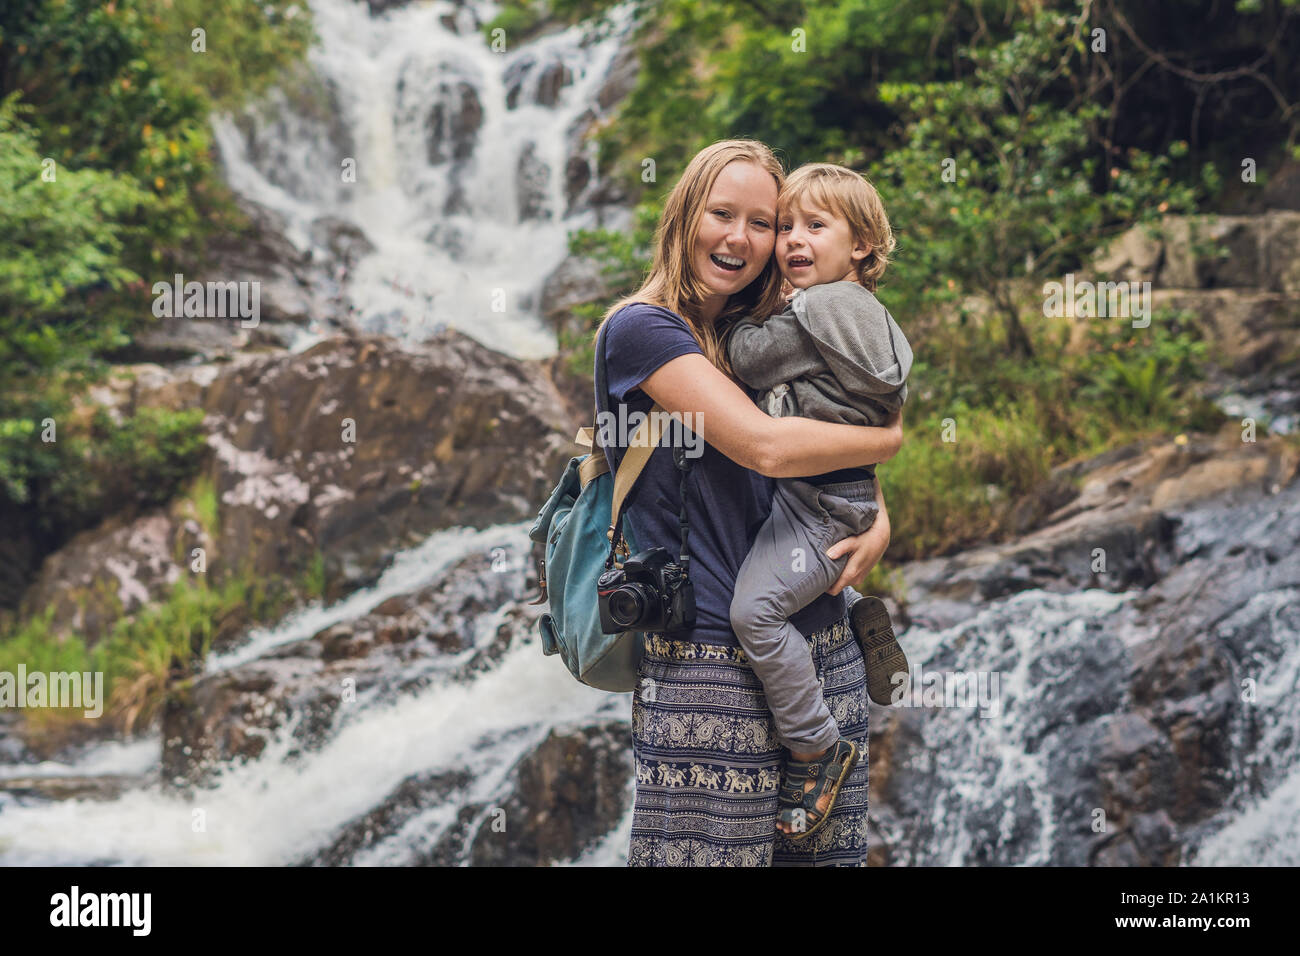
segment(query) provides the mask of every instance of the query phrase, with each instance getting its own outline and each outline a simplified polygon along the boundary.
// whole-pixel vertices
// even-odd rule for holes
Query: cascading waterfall
[[[275,90],[256,111],[213,119],[223,165],[233,191],[283,216],[288,238],[301,249],[323,252],[320,224],[341,222],[360,231],[374,249],[336,277],[356,328],[418,343],[448,325],[516,358],[544,356],[555,351],[555,334],[543,326],[537,306],[542,281],[566,257],[568,232],[599,223],[566,189],[566,165],[574,155],[593,161],[594,149],[576,137],[630,21],[627,8],[615,10],[603,37],[579,26],[495,53],[475,26],[496,14],[495,4],[420,3],[372,15],[365,2],[311,0],[319,42],[310,55],[311,76],[292,91]],[[395,699],[363,698],[322,750],[291,758],[293,724],[283,729],[254,763],[225,768],[211,788],[187,798],[161,788],[159,735],[91,748],[72,761],[4,768],[3,777],[131,778],[137,785],[112,799],[49,800],[0,790],[0,865],[169,864],[194,865],[285,864],[311,857],[338,828],[382,799],[409,775],[449,767],[471,771],[475,784],[460,799],[490,796],[504,773],[558,721],[627,715],[627,699],[581,686],[559,665],[544,667],[532,640],[510,649],[496,666],[468,681],[435,677],[419,692]],[[361,616],[389,597],[418,590],[458,560],[502,546],[518,557],[527,551],[526,525],[476,529],[452,528],[398,554],[377,583],[330,607],[308,606],[270,629],[253,629],[238,647],[206,661],[206,674],[238,666],[336,623]],[[416,818],[401,833],[358,856],[354,863],[400,863],[454,819],[458,805]],[[589,853],[588,863],[620,862],[627,840],[612,839]],[[193,810],[204,810],[206,831],[194,832]]]
[[[395,698],[361,698],[356,712],[339,716],[331,740],[319,750],[295,755],[294,722],[273,737],[258,761],[224,768],[212,787],[187,796],[164,790],[159,781],[161,742],[157,734],[130,744],[111,743],[94,748],[70,766],[53,762],[9,769],[3,776],[137,776],[143,783],[111,800],[72,799],[57,801],[12,797],[0,789],[0,865],[278,865],[294,863],[322,848],[342,825],[369,810],[411,774],[453,769],[470,773],[473,783],[451,801],[408,822],[400,832],[354,858],[355,865],[403,863],[452,824],[463,803],[489,801],[499,792],[509,769],[557,723],[627,716],[627,697],[595,690],[575,682],[557,660],[544,663],[532,636],[511,648],[497,665],[471,680],[435,679],[418,692]],[[470,532],[458,529],[439,533],[399,555],[378,582],[329,608],[310,609],[266,630],[238,650],[208,662],[210,674],[308,636],[333,622],[358,617],[394,594],[414,591],[435,581],[454,562],[501,547],[520,557],[526,553],[526,525],[511,525]],[[480,622],[480,643],[493,631],[493,613]],[[589,862],[601,863],[627,847],[615,845]],[[192,828],[196,809],[203,813],[203,831]]]
[[[365,3],[312,0],[320,44],[311,54],[314,82],[272,95],[259,113],[215,120],[219,147],[233,189],[285,217],[289,238],[304,249],[322,249],[321,224],[338,221],[361,231],[373,247],[340,282],[357,327],[420,342],[445,324],[519,357],[547,355],[556,343],[536,312],[540,282],[565,256],[566,234],[592,221],[566,188],[564,171],[577,145],[572,134],[617,50],[627,11],[616,12],[612,33],[600,40],[578,27],[496,54],[470,22],[490,18],[493,6],[426,2],[372,15]],[[460,680],[426,662],[431,679],[409,694],[365,696],[338,717],[325,744],[301,753],[292,723],[273,736],[258,760],[224,768],[211,787],[185,795],[161,787],[160,736],[94,747],[72,762],[0,767],[0,865],[46,864],[277,865],[314,860],[347,828],[414,775],[464,770],[469,782],[346,858],[354,866],[413,863],[451,829],[464,807],[499,801],[510,769],[558,723],[629,718],[629,698],[580,686],[557,660],[543,660],[534,638],[517,641],[493,666]],[[1127,643],[1137,639],[1133,594],[1088,590],[1066,595],[1029,590],[986,604],[972,619],[943,629],[916,624],[902,636],[915,672],[995,670],[1002,676],[995,713],[953,708],[926,710],[914,747],[891,770],[915,820],[876,821],[903,864],[976,865],[996,843],[1018,864],[1050,865],[1063,833],[1062,808],[1074,783],[1061,770],[1074,756],[1054,738],[1063,698],[1080,699],[1079,668],[1119,674]],[[1300,695],[1300,595],[1293,590],[1260,594],[1220,627],[1257,633],[1259,701],[1255,711],[1261,800],[1240,786],[1220,816],[1204,825],[1193,863],[1295,865],[1300,815]],[[308,606],[271,628],[251,630],[240,645],[206,661],[208,675],[254,661],[429,584],[458,561],[502,547],[518,558],[527,548],[524,524],[480,529],[451,528],[399,553],[376,583],[329,607]],[[52,799],[6,792],[3,782],[22,777],[131,777],[135,784],[111,799]],[[575,862],[579,865],[625,864],[630,813]],[[479,644],[495,632],[499,611],[477,620]],[[342,177],[347,160],[355,160],[356,182]],[[206,829],[194,831],[194,811],[202,809]]]
[[[236,192],[283,215],[288,238],[303,250],[325,251],[319,225],[339,221],[362,232],[374,249],[336,279],[358,329],[420,342],[443,327],[456,328],[497,350],[525,359],[553,354],[557,340],[537,312],[541,283],[566,256],[568,232],[597,224],[593,211],[574,207],[565,176],[571,158],[594,159],[594,148],[576,135],[616,53],[631,16],[626,6],[612,12],[606,36],[579,26],[516,47],[508,36],[500,53],[472,25],[492,18],[496,5],[411,4],[373,16],[365,3],[348,0],[312,0],[319,43],[310,53],[311,75],[243,116],[215,118],[216,139],[229,182]]]

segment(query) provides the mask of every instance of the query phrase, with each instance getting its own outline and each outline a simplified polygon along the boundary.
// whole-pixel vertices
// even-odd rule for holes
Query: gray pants
[[[787,619],[827,590],[841,574],[849,556],[832,561],[825,552],[835,541],[867,531],[879,514],[874,479],[818,486],[797,479],[778,479],[771,510],[739,572],[730,610],[731,624],[763,688],[782,745],[800,752],[820,751],[840,738],[839,729],[824,701],[807,640]],[[861,596],[846,588],[850,601]]]

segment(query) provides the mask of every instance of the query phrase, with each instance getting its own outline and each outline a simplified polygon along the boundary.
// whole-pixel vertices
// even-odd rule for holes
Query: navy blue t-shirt
[[[680,639],[713,644],[739,645],[728,616],[736,577],[757,533],[770,512],[775,480],[740,466],[705,442],[701,457],[693,459],[687,485],[689,571],[695,590],[697,617],[695,630],[672,635]],[[669,309],[636,302],[619,310],[606,325],[608,408],[617,417],[620,404],[627,403],[626,415],[648,412],[654,402],[638,387],[663,364],[684,354],[703,352],[683,319]],[[668,432],[652,455],[625,504],[624,521],[639,548],[665,547],[675,559],[680,550],[679,506],[681,473],[675,465]],[[806,636],[843,618],[845,611],[845,598],[823,594],[790,620]],[[613,434],[611,450],[617,467],[630,435]]]

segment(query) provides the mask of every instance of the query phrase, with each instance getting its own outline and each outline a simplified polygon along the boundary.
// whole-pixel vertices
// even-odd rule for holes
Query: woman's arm
[[[876,488],[876,500],[879,507],[879,514],[876,520],[865,533],[838,541],[827,550],[827,557],[837,559],[847,553],[853,552],[841,575],[826,593],[833,595],[838,594],[844,587],[858,583],[878,563],[886,550],[890,541],[891,527],[884,500],[882,487],[877,477]]]
[[[804,418],[771,418],[756,407],[743,391],[700,353],[677,356],[658,368],[639,387],[665,410],[682,414],[685,424],[715,448],[739,464],[770,477],[798,477],[884,462],[897,453],[902,441],[901,415],[890,425],[878,428],[822,422]]]

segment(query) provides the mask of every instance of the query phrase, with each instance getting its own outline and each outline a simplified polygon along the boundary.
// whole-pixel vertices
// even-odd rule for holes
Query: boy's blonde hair
[[[696,153],[667,197],[655,234],[655,250],[650,271],[638,290],[614,303],[606,312],[600,326],[621,308],[636,301],[661,306],[683,317],[708,359],[725,374],[732,375],[724,344],[726,333],[739,317],[750,315],[766,316],[780,310],[782,277],[774,258],[770,256],[762,271],[747,287],[729,297],[725,306],[712,324],[701,319],[702,306],[709,291],[696,273],[691,261],[709,195],[721,171],[732,161],[753,162],[772,175],[779,194],[785,179],[784,167],[765,144],[749,139],[719,141]]]
[[[790,174],[778,198],[778,236],[781,218],[795,205],[809,199],[809,204],[844,217],[847,221],[854,241],[869,244],[871,252],[856,264],[859,283],[873,293],[888,263],[896,242],[882,202],[876,189],[862,174],[838,165],[823,163],[810,163],[800,167]]]

